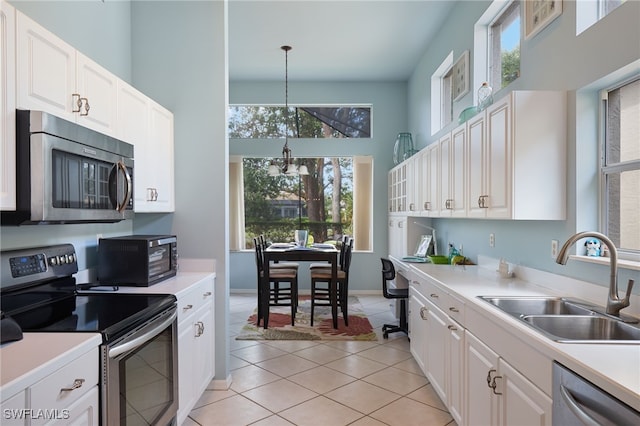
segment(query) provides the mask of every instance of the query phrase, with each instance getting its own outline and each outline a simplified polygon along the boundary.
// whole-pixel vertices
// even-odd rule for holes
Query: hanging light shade
[[[288,53],[292,48],[291,46],[285,45],[280,47],[285,53],[285,135],[285,143],[282,150],[282,157],[280,161],[272,160],[268,169],[269,176],[281,176],[279,175],[295,176],[299,174],[304,175],[308,175],[308,170],[305,164],[296,164],[293,158],[291,150],[288,145],[288,130],[289,118],[288,95]]]

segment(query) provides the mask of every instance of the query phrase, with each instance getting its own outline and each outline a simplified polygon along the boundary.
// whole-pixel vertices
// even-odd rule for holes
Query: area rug
[[[349,327],[345,326],[341,311],[339,311],[337,329],[332,328],[331,307],[315,307],[314,314],[314,326],[310,326],[311,308],[309,296],[300,296],[295,321],[295,326],[291,326],[291,310],[289,306],[275,307],[270,307],[268,329],[264,329],[262,322],[260,327],[256,327],[257,307],[235,340],[344,340],[373,341],[377,340],[377,336],[360,303],[356,296],[349,296],[348,301],[348,317]]]

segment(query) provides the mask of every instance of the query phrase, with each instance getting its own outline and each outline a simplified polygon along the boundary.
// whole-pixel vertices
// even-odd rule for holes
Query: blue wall
[[[568,95],[568,150],[567,221],[518,221],[435,219],[430,222],[438,229],[441,246],[449,241],[464,245],[464,253],[473,259],[479,254],[497,258],[503,257],[510,262],[607,286],[609,281],[609,267],[571,261],[565,266],[557,265],[550,256],[551,239],[559,240],[561,244],[576,231],[598,230],[597,201],[597,89],[603,87],[614,78],[639,72],[640,44],[640,2],[628,2],[576,37],[576,2],[564,0],[562,14],[541,32],[521,45],[521,76],[511,85],[496,93],[494,97],[499,97],[511,90],[565,90]],[[464,1],[456,5],[433,43],[428,48],[408,82],[409,104],[409,127],[419,147],[425,147],[453,128],[453,124],[432,136],[430,125],[430,78],[449,52],[456,58],[465,50],[469,48],[472,65],[474,56],[473,26],[491,3],[487,1]],[[454,105],[454,116],[473,103],[474,88]],[[621,270],[620,281],[633,277],[638,281],[640,277],[639,271]],[[489,248],[489,233],[495,233],[495,248]],[[473,69],[470,65],[470,82],[474,81]],[[628,65],[633,64],[616,75],[616,71]],[[633,292],[640,294],[638,286]]]
[[[397,134],[407,130],[407,109],[406,82],[362,83],[346,82],[314,83],[289,82],[289,104],[372,104],[372,139],[312,139],[288,140],[295,157],[373,155],[374,184],[373,207],[373,252],[354,252],[351,267],[358,272],[350,276],[350,290],[380,289],[380,256],[387,256],[387,172],[393,165],[392,157],[393,147]],[[283,82],[242,82],[230,83],[230,104],[282,104],[284,100]],[[239,252],[230,254],[231,266],[230,285],[232,289],[256,289],[255,270],[245,265],[254,265],[254,252]],[[278,156],[281,151],[283,142],[278,139],[253,141],[230,139],[230,154],[250,156]],[[300,280],[302,290],[308,287],[309,280],[303,274]],[[290,54],[289,61],[293,62],[295,57]]]

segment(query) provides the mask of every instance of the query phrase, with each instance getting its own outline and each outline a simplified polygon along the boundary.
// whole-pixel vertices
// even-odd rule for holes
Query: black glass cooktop
[[[2,306],[4,313],[12,317],[20,326],[23,332],[102,332],[104,342],[110,341],[129,330],[143,323],[174,304],[177,299],[172,295],[158,295],[106,293],[104,291],[76,293],[75,291],[62,294],[56,289],[40,287],[37,291],[33,289],[12,296],[13,298],[3,297]]]

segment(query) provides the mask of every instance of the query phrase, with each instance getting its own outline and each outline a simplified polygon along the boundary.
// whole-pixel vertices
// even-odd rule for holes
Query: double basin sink
[[[605,343],[640,344],[640,326],[637,319],[628,317],[617,317],[605,314],[603,308],[578,300],[561,297],[536,297],[478,296],[483,300],[518,319],[554,341],[566,343]]]

